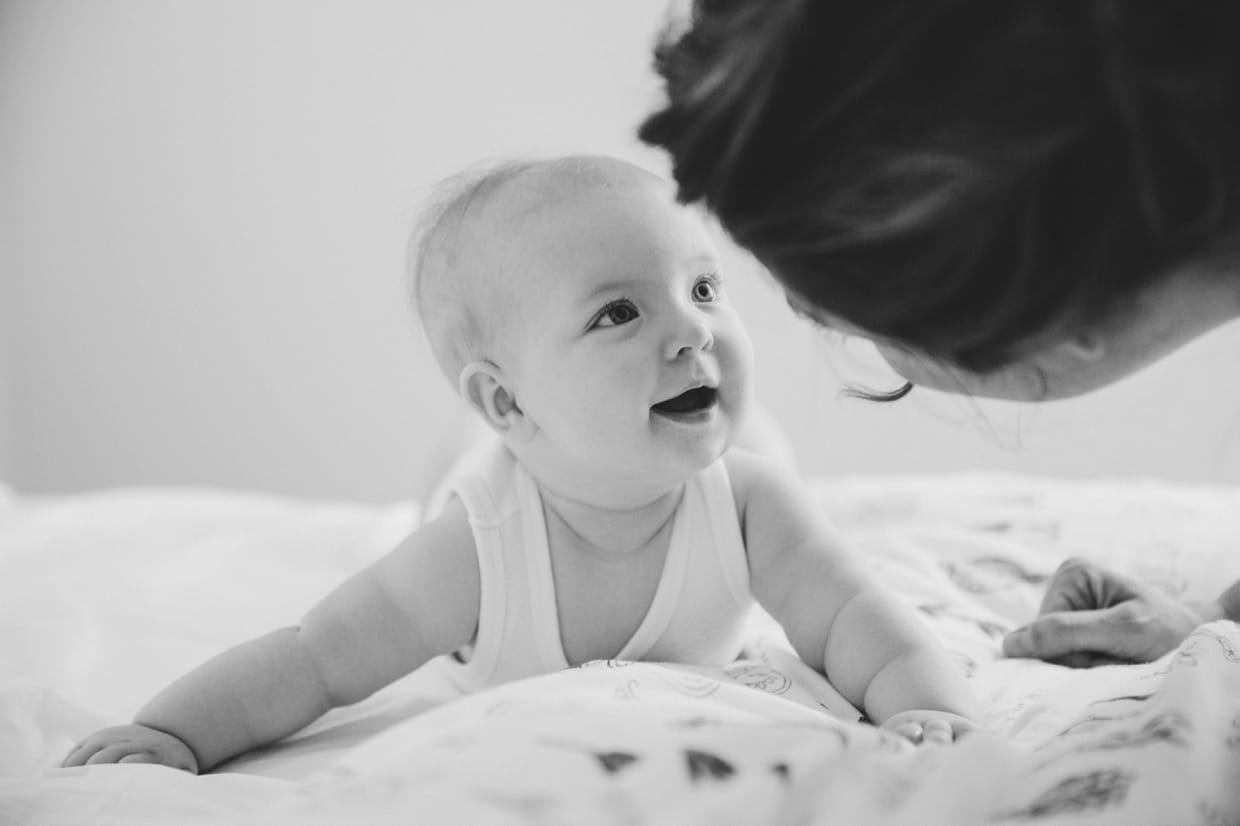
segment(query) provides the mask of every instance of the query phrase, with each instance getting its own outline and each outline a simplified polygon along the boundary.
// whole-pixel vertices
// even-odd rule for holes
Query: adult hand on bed
[[[1152,587],[1080,559],[1069,559],[1060,566],[1050,581],[1036,620],[1008,634],[1003,641],[1004,653],[1010,657],[1032,657],[1075,667],[1151,661],[1176,648],[1197,626],[1214,618],[1206,607],[1182,603]]]
[[[950,744],[956,740],[980,728],[977,724],[964,716],[942,711],[917,709],[897,713],[883,722],[881,727],[909,740],[914,744],[941,745]]]
[[[196,774],[198,770],[197,761],[191,750],[179,739],[167,733],[138,724],[129,724],[102,729],[90,735],[73,748],[63,762],[61,767],[115,763],[135,763],[158,764],[184,770]]]

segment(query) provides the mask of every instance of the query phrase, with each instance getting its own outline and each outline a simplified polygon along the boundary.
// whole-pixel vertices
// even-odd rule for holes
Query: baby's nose
[[[694,313],[683,318],[671,339],[668,356],[673,359],[689,353],[708,350],[713,346],[713,334],[709,326],[700,314]]]

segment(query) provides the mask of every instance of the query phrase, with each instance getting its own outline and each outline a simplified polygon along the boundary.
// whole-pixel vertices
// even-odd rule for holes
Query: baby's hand
[[[960,715],[941,711],[916,709],[897,713],[883,722],[882,727],[917,744],[949,744],[980,727],[974,721]]]
[[[112,763],[139,763],[158,764],[184,770],[196,774],[198,769],[196,758],[187,745],[175,736],[138,724],[130,724],[103,729],[90,735],[72,749],[62,763],[62,767]]]

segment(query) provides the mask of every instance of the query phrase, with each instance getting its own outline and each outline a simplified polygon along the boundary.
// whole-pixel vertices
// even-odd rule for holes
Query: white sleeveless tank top
[[[478,630],[470,646],[445,660],[447,675],[461,691],[472,692],[492,685],[569,668],[561,640],[542,499],[536,481],[498,439],[459,461],[427,508],[429,516],[437,515],[453,495],[462,501],[471,525],[478,558],[481,591]],[[721,460],[689,479],[673,522],[664,568],[646,616],[614,659],[675,662],[695,665],[720,666],[733,662],[741,652],[746,618],[754,603],[749,586],[748,564],[728,474]]]

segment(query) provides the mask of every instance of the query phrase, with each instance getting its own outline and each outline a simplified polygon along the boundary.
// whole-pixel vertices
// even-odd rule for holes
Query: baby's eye
[[[595,327],[612,327],[626,324],[638,318],[638,311],[632,303],[626,299],[620,299],[609,303],[600,311],[590,326]]]
[[[705,275],[700,277],[695,283],[692,290],[692,296],[694,301],[702,303],[709,303],[717,300],[721,285],[718,278],[712,275]]]

